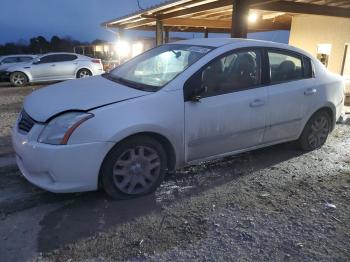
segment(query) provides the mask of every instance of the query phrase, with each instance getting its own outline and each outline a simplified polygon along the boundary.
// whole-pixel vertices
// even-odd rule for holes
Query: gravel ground
[[[80,261],[84,260],[99,261],[193,261],[231,261],[235,260],[250,261],[298,261],[302,260],[321,261],[350,261],[350,130],[348,126],[343,125],[336,128],[324,148],[303,155],[291,144],[286,144],[190,168],[180,171],[158,191],[155,197],[161,203],[159,208],[147,215],[136,218],[108,230],[39,256],[37,261]]]
[[[17,116],[21,109],[24,97],[29,94],[33,91],[41,87],[38,85],[19,88],[10,87],[7,83],[1,83],[0,86],[0,156],[12,153],[12,149],[10,145],[10,137],[11,129],[15,121]]]

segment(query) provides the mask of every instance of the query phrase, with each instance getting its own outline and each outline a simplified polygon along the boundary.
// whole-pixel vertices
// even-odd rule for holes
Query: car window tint
[[[268,51],[268,55],[270,66],[270,73],[271,83],[279,83],[284,82],[301,79],[303,78],[302,64],[302,60],[301,56],[293,55],[281,52]]]
[[[40,63],[50,63],[55,62],[55,55],[46,55],[48,56],[44,56],[40,58]]]
[[[78,58],[77,57],[76,55],[64,54],[59,54],[61,55],[56,55],[55,58],[56,62],[59,62],[72,61]]]
[[[314,77],[314,73],[313,68],[311,61],[311,59],[307,57],[304,57],[303,59],[304,73],[304,77],[306,78],[310,78]]]
[[[4,59],[3,58],[2,63],[6,64],[10,63],[14,63],[18,62],[18,61],[17,57],[9,57]]]
[[[261,62],[260,52],[250,51],[239,51],[214,60],[210,64],[206,66],[202,72],[202,85],[205,89],[205,93],[201,96],[205,97],[217,95],[249,89],[260,85],[260,66]]]
[[[19,57],[19,61],[22,62],[27,62],[33,60],[33,58],[31,57]]]

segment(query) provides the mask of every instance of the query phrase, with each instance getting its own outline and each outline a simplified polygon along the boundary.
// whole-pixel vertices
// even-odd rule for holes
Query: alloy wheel
[[[85,78],[91,76],[91,74],[86,70],[82,70],[81,72],[80,70],[78,77],[81,78]]]
[[[309,135],[308,136],[308,142],[312,148],[317,148],[324,144],[327,138],[329,131],[329,123],[328,119],[324,116],[319,116],[319,117],[315,119],[311,126],[311,131]]]
[[[116,187],[123,193],[132,195],[135,194],[141,194],[148,191],[154,184],[157,180],[160,174],[161,161],[160,157],[157,152],[153,149],[149,147],[145,146],[139,146],[134,148],[129,149],[122,153],[115,163],[113,169],[113,180]]]
[[[23,74],[19,73],[14,73],[13,77],[12,78],[13,83],[19,86],[24,84],[26,80],[25,76]]]

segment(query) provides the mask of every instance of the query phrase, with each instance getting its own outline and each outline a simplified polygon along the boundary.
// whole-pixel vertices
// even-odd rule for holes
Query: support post
[[[158,46],[164,43],[163,32],[163,25],[162,21],[158,20],[156,20],[156,45]]]
[[[167,43],[169,42],[169,29],[166,29],[165,32],[164,42]]]
[[[231,35],[232,38],[245,38],[247,37],[248,25],[249,5],[249,1],[245,0],[233,0],[232,16]]]
[[[204,34],[204,38],[208,38],[208,34],[209,34],[208,28],[205,28]]]
[[[122,28],[118,28],[117,37],[119,42],[121,40],[124,38],[124,29]]]

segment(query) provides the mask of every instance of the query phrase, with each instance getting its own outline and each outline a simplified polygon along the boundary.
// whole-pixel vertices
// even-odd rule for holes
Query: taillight
[[[91,62],[101,64],[101,60],[99,59],[92,59]]]

